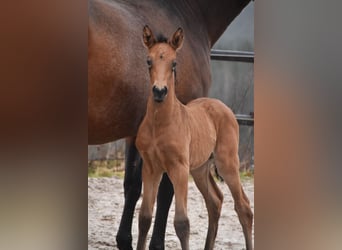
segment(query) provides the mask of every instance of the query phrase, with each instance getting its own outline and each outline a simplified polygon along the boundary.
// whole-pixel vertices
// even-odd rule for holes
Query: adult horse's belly
[[[88,144],[100,144],[116,140],[122,138],[136,135],[139,125],[143,118],[146,108],[148,85],[144,84],[142,78],[135,78],[137,82],[130,80],[129,79],[128,75],[126,79],[119,79],[113,76],[109,77],[99,77],[94,73],[93,75],[89,75],[88,86]],[[89,72],[92,73],[91,66],[89,67]]]
[[[88,107],[88,144],[101,144],[113,141],[122,138],[136,135],[140,120],[142,119],[142,115],[134,115],[139,113],[143,115],[143,111],[138,111],[142,108],[132,104],[127,104],[124,100],[115,107],[109,104],[107,108],[99,104],[97,108]],[[113,105],[117,104],[113,101]],[[91,104],[89,106],[95,105],[97,104]],[[122,107],[123,104],[126,107]],[[104,112],[101,110],[106,110]],[[123,111],[127,113],[121,112]]]
[[[122,138],[136,135],[140,122],[145,114],[149,85],[149,78],[146,63],[145,49],[140,38],[141,29],[133,25],[126,24],[120,11],[115,15],[117,9],[113,8],[109,11],[108,6],[103,5],[103,11],[100,16],[106,16],[108,22],[115,24],[109,28],[105,25],[94,22],[91,18],[89,22],[88,47],[88,144],[100,144],[110,142]],[[131,34],[137,34],[135,37]]]
[[[116,140],[122,138],[136,135],[138,127],[145,113],[148,93],[148,73],[145,66],[143,57],[135,55],[129,58],[123,53],[124,49],[114,50],[107,48],[108,44],[95,44],[94,47],[90,47],[91,54],[88,58],[88,144],[100,144]]]

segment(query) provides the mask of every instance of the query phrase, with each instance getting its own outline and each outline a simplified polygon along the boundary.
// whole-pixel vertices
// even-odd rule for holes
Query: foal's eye
[[[173,61],[172,64],[172,70],[175,71],[177,63],[175,62],[177,61]]]
[[[147,63],[149,69],[150,68],[152,67],[152,60],[151,59],[147,59]]]

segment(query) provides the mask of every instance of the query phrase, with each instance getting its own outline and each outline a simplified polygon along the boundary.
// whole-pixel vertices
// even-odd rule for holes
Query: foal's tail
[[[224,180],[219,174],[214,160],[214,156],[212,152],[208,160],[209,161],[211,162],[211,168],[213,168],[215,175],[216,178],[221,182],[225,181]]]
[[[215,164],[214,163],[215,174],[216,178],[221,182],[225,181],[224,180],[219,174],[217,168]]]

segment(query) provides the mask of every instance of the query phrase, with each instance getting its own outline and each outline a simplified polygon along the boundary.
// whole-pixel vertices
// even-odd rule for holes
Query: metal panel
[[[228,61],[243,62],[254,63],[254,52],[248,51],[240,51],[224,50],[220,50],[212,49],[211,52],[211,60]],[[250,115],[240,114],[235,114],[237,120],[239,124],[239,125],[254,126],[254,112],[250,112],[252,113]]]
[[[224,50],[220,50],[212,49],[211,52],[211,59],[213,60],[228,61],[232,61],[245,62],[254,63],[254,52],[248,51],[240,51]]]

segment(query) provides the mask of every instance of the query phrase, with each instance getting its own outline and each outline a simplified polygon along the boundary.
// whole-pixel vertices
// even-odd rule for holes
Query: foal
[[[175,95],[176,74],[176,52],[183,44],[183,30],[179,27],[170,40],[160,37],[157,41],[149,27],[145,26],[143,30],[143,41],[148,50],[148,64],[151,82],[151,91],[148,101],[146,114],[138,131],[136,145],[143,159],[142,177],[143,181],[143,199],[139,216],[139,236],[137,250],[145,249],[146,237],[151,223],[153,208],[162,174],[167,173],[173,185],[175,194],[175,213],[174,224],[176,233],[181,243],[182,249],[189,249],[189,222],[187,214],[187,203],[188,177],[190,172],[205,200],[209,218],[209,224],[206,241],[205,249],[213,249],[217,232],[223,197],[210,173],[206,163],[212,152],[219,172],[228,186],[234,199],[236,211],[243,229],[247,250],[252,250],[252,225],[253,215],[247,198],[242,188],[239,177],[239,159],[238,154],[239,128],[233,112],[218,100],[206,98],[199,98],[185,105],[180,102]]]

